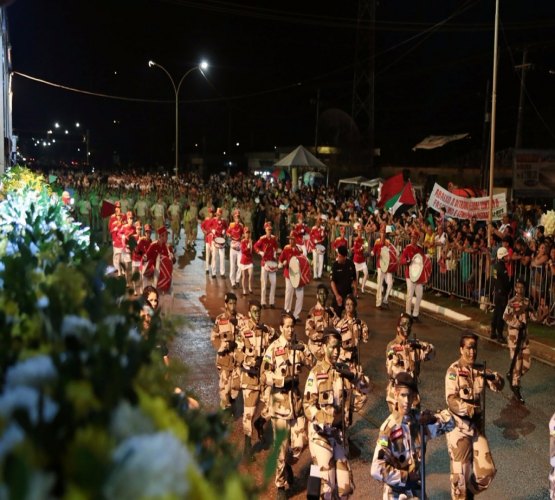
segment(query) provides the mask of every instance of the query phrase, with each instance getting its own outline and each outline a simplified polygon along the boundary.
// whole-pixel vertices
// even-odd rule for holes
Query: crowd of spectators
[[[464,298],[474,302],[492,304],[490,270],[498,248],[504,245],[509,251],[509,275],[513,280],[524,279],[537,320],[546,324],[555,324],[555,247],[552,235],[547,235],[539,220],[545,209],[540,206],[511,202],[502,220],[493,223],[491,235],[486,221],[452,219],[442,209],[439,213],[426,208],[426,200],[419,200],[419,205],[394,215],[377,208],[377,193],[369,189],[298,185],[293,187],[289,180],[277,180],[273,177],[217,174],[204,179],[195,174],[189,174],[177,180],[165,174],[91,174],[54,172],[60,189],[70,190],[75,200],[74,209],[77,217],[101,234],[102,222],[99,216],[102,200],[124,200],[132,211],[140,199],[151,205],[162,200],[166,207],[177,199],[183,209],[195,203],[201,222],[210,207],[223,209],[223,217],[229,219],[233,209],[240,209],[242,222],[250,227],[254,241],[264,234],[264,221],[271,220],[282,247],[287,243],[287,236],[297,212],[303,212],[306,224],[311,227],[319,214],[326,215],[328,227],[328,244],[339,234],[338,227],[344,224],[350,237],[354,222],[360,222],[371,249],[381,223],[386,224],[400,253],[409,240],[411,232],[419,230],[421,244],[433,262],[433,273],[429,285],[438,294]],[[330,256],[334,253],[327,252],[327,265],[331,265]],[[374,269],[375,265],[369,256],[369,267]]]

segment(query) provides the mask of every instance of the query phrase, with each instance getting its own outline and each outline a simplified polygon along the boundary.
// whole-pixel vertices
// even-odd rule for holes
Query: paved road
[[[530,371],[523,380],[523,394],[527,403],[524,407],[515,403],[507,387],[501,394],[487,393],[487,434],[498,473],[489,490],[479,497],[485,499],[548,499],[547,482],[548,466],[548,421],[555,410],[554,369],[539,362],[534,362]],[[187,382],[207,409],[216,409],[218,405],[217,382],[213,350],[209,340],[209,333],[215,317],[222,310],[224,292],[231,290],[229,280],[211,278],[205,274],[203,255],[191,254],[180,257],[175,271],[173,312],[186,320],[172,347],[172,354],[184,361],[190,369]],[[377,435],[377,428],[387,416],[385,397],[386,382],[384,356],[386,344],[394,335],[396,321],[402,310],[400,304],[394,304],[389,311],[381,311],[374,308],[375,300],[374,295],[364,295],[359,302],[359,315],[369,326],[371,334],[369,343],[363,346],[361,353],[362,362],[373,383],[373,390],[366,405],[349,434],[361,453],[352,463],[357,490],[353,498],[381,498],[381,486],[369,476],[370,463]],[[437,409],[445,408],[444,389],[444,377],[446,368],[459,357],[458,343],[461,329],[430,316],[423,316],[423,321],[414,327],[417,337],[433,343],[437,349],[436,359],[422,365],[421,381],[422,407]],[[429,444],[427,458],[427,472],[428,496],[433,499],[449,499],[449,463],[445,439],[439,438]],[[478,361],[486,360],[489,367],[502,373],[507,371],[509,364],[508,350],[485,339],[479,343]],[[304,498],[306,494],[304,488],[310,457],[306,451],[294,470],[298,479],[293,492],[294,498]],[[315,301],[316,283],[306,287],[302,320]],[[263,321],[275,327],[279,324],[280,310],[263,310]],[[278,275],[277,306],[283,305],[284,289],[283,276]],[[236,418],[232,438],[241,443],[240,418]],[[239,297],[238,310],[246,313],[248,298]],[[253,282],[256,299],[260,290],[258,273]],[[268,455],[268,449],[259,451],[258,465]],[[299,326],[296,331],[300,339],[304,339],[304,328]],[[275,492],[272,486],[263,498],[273,498]]]

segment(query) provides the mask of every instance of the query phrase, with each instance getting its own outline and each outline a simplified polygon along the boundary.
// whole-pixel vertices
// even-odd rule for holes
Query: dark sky
[[[87,2],[71,0],[17,0],[8,8],[13,70],[69,87],[126,98],[168,102],[133,102],[89,96],[14,77],[14,126],[22,137],[46,132],[56,120],[67,127],[77,121],[90,131],[92,154],[99,164],[110,163],[112,151],[117,151],[122,161],[140,164],[173,163],[174,96],[169,79],[160,69],[147,67],[149,58],[161,64],[177,79],[204,57],[211,63],[206,80],[196,71],[187,78],[180,93],[180,151],[185,155],[196,148],[210,152],[263,150],[278,146],[314,143],[317,89],[320,89],[320,143],[334,143],[350,125],[358,1],[233,2],[209,0],[119,0]],[[494,1],[443,1],[382,0],[376,8],[375,109],[375,142],[382,150],[381,162],[433,162],[438,157],[426,152],[411,152],[411,147],[429,134],[471,133],[472,140],[446,147],[444,154],[464,154],[481,147],[486,88],[492,72]],[[519,93],[519,76],[513,65],[522,63],[522,47],[529,46],[528,60],[535,65],[528,73],[523,128],[524,146],[547,148],[555,147],[555,76],[548,71],[555,68],[555,1],[537,0],[533,2],[501,2],[500,59],[498,89],[498,149],[514,145]],[[365,120],[358,124],[364,133]]]

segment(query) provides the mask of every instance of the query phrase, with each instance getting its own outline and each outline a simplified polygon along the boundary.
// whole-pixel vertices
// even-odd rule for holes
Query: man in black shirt
[[[356,297],[357,291],[357,283],[355,266],[351,259],[347,258],[348,251],[346,246],[340,246],[337,250],[337,256],[335,261],[332,265],[330,279],[331,277],[331,288],[334,296],[332,306],[338,316],[341,317],[344,307],[344,300],[347,295],[351,294]]]
[[[490,338],[499,340],[502,343],[506,343],[503,333],[504,325],[503,315],[508,302],[509,293],[511,289],[511,285],[505,261],[509,257],[509,253],[506,247],[500,247],[497,251],[497,261],[493,268],[494,298],[494,309],[491,326],[491,331]]]

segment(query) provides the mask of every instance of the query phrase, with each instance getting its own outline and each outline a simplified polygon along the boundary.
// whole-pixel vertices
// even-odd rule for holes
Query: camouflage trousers
[[[272,418],[272,425],[274,433],[274,441],[276,441],[277,432],[285,431],[285,435],[283,440],[280,445],[279,456],[278,454],[275,482],[275,486],[278,488],[287,486],[285,467],[286,464],[292,465],[297,462],[302,452],[307,447],[306,419],[303,415],[294,419],[290,419]]]
[[[185,240],[187,245],[193,245],[195,242],[197,238],[197,225],[196,221],[192,222],[185,222],[184,224],[185,236]]]
[[[531,355],[529,345],[523,345],[520,350],[516,358],[512,374],[512,380],[511,382],[513,386],[520,386],[520,381],[522,376],[530,369],[531,363]],[[515,346],[510,345],[509,348],[511,363],[515,353]]]
[[[266,420],[269,420],[269,412],[261,393],[260,389],[244,388],[242,389],[244,409],[243,410],[243,417],[242,419],[243,431],[246,436],[252,437],[253,427],[253,423],[257,415],[259,407],[260,409],[260,416]]]
[[[230,408],[232,401],[238,397],[240,386],[240,374],[237,368],[229,369],[221,367],[218,367],[219,377],[219,386],[220,408],[225,409]]]
[[[474,495],[484,491],[488,488],[496,474],[496,470],[487,439],[475,429],[462,429],[456,426],[453,431],[446,434],[451,468],[451,495],[453,500],[466,500],[467,490]]]
[[[178,219],[171,219],[170,228],[171,226],[172,236],[172,243],[175,247],[176,246],[180,238],[181,227],[180,220]]]
[[[352,473],[349,462],[346,455],[346,451],[343,439],[339,440],[332,436],[321,436],[314,429],[313,425],[309,423],[308,428],[309,448],[311,456],[312,464],[320,469],[321,485],[321,499],[328,500],[339,498],[346,499],[353,494],[355,487]]]
[[[420,491],[416,490],[408,490],[402,493],[393,491],[391,487],[385,484],[384,483],[384,487],[382,499],[385,500],[401,500],[418,499],[422,498],[420,494]],[[426,500],[428,498],[426,495]]]

